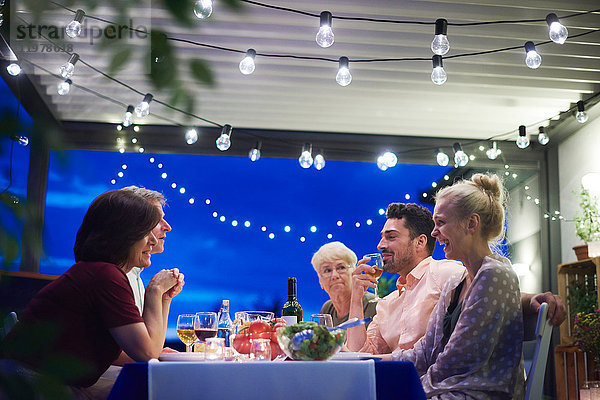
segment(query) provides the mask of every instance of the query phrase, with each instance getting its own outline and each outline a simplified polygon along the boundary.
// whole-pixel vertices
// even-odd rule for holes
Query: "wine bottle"
[[[303,317],[303,311],[300,305],[297,300],[297,291],[296,278],[291,276],[288,280],[288,298],[283,307],[281,313],[282,317],[289,325],[294,323],[301,322]]]
[[[218,326],[218,330],[217,337],[225,339],[225,346],[229,347],[230,345],[229,338],[232,331],[233,324],[229,314],[229,300],[223,300],[220,312],[219,313]]]

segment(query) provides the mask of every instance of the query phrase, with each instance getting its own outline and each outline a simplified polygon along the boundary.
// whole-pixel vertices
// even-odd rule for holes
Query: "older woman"
[[[343,243],[335,241],[324,245],[312,256],[311,263],[318,275],[320,286],[329,294],[330,299],[323,304],[320,312],[323,314],[331,314],[334,326],[347,321],[350,307],[350,303],[352,291],[352,271],[357,261],[357,257],[354,252],[347,247]],[[365,318],[372,318],[376,312],[376,303],[369,301],[375,297],[373,294],[366,292],[362,299],[363,309]]]
[[[126,274],[134,266],[146,267],[150,265],[150,255],[158,240],[151,231],[162,218],[158,208],[140,196],[125,190],[115,190],[103,194],[96,198],[89,208],[77,233],[74,251],[76,264],[38,293],[31,301],[3,345],[3,357],[17,360],[21,365],[20,372],[31,370],[48,376],[74,388],[79,395],[97,381],[100,376],[119,355],[122,350],[135,361],[147,361],[160,355],[165,340],[168,312],[172,298],[180,292],[184,283],[183,276],[177,269],[160,271],[149,282],[146,291],[143,315],[138,311]],[[104,397],[109,393],[93,393],[99,397]],[[34,336],[36,343],[27,343]]]
[[[475,174],[470,180],[462,181],[443,189],[437,194],[434,215],[435,226],[432,234],[444,248],[447,258],[461,260],[466,268],[456,279],[450,279],[444,288],[440,299],[429,321],[426,335],[417,342],[412,349],[393,351],[392,358],[396,360],[408,360],[414,363],[421,376],[421,380],[428,398],[441,399],[502,399],[523,398],[523,369],[521,361],[523,328],[522,324],[521,301],[517,277],[508,259],[492,252],[490,242],[503,234],[504,224],[504,188],[497,175]]]

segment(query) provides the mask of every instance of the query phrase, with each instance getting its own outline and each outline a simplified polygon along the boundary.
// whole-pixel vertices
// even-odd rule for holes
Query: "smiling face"
[[[151,256],[153,248],[157,245],[158,241],[156,237],[153,232],[151,232],[143,238],[134,243],[129,252],[128,258],[125,266],[128,270],[134,267],[147,268],[151,263]]]
[[[351,295],[352,286],[351,281],[352,267],[342,260],[334,260],[332,261],[325,261],[319,266],[318,273],[320,285],[329,295],[331,297],[336,294],[345,292],[349,295]]]
[[[381,233],[381,239],[377,247],[382,252],[383,262],[383,268],[385,272],[396,273],[405,276],[413,270],[424,257],[420,258],[416,253],[417,242],[418,238],[410,239],[410,232],[402,219],[391,218],[386,221]]]
[[[472,237],[468,235],[467,222],[458,218],[453,209],[453,205],[442,198],[436,202],[433,217],[435,226],[432,235],[444,248],[446,258],[463,261],[467,252],[471,246]]]
[[[164,250],[164,240],[166,237],[166,232],[171,231],[171,227],[165,219],[164,217],[165,215],[162,207],[159,202],[152,202],[160,211],[161,215],[161,219],[152,231],[157,240],[157,242],[153,249],[151,254],[162,253]]]

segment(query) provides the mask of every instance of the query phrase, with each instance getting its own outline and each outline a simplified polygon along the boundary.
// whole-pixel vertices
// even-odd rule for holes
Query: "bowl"
[[[346,337],[346,330],[340,329],[330,331],[325,326],[312,322],[301,322],[292,325],[280,328],[277,331],[278,343],[283,352],[290,358],[294,360],[310,361],[317,360],[327,360],[341,349]]]

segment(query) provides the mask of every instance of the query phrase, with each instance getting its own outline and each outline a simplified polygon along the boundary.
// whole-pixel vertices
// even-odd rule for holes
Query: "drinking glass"
[[[211,338],[207,338],[205,342],[205,360],[210,361],[224,360],[225,338],[217,338],[213,337]]]
[[[177,334],[180,340],[185,344],[186,348],[186,352],[191,352],[191,345],[195,342],[197,338],[194,330],[194,326],[195,314],[180,314],[177,319]]]
[[[383,272],[383,261],[382,257],[380,253],[370,253],[364,255],[363,258],[370,258],[367,264],[375,268],[375,273],[369,275],[377,281]],[[372,302],[378,302],[379,298],[377,291],[377,286],[374,289],[375,298],[369,301]]]
[[[312,314],[311,317],[311,321],[315,322],[320,325],[323,325],[327,327],[333,327],[333,323],[332,318],[330,314]]]
[[[194,329],[196,337],[203,343],[207,338],[214,337],[217,335],[218,320],[216,312],[199,312],[195,314],[194,325]]]
[[[244,311],[245,316],[245,320],[248,322],[252,322],[257,320],[261,320],[266,321],[268,322],[272,320],[274,316],[274,312],[264,311]]]
[[[270,339],[251,339],[251,347],[250,358],[254,361],[271,361],[271,346]]]

